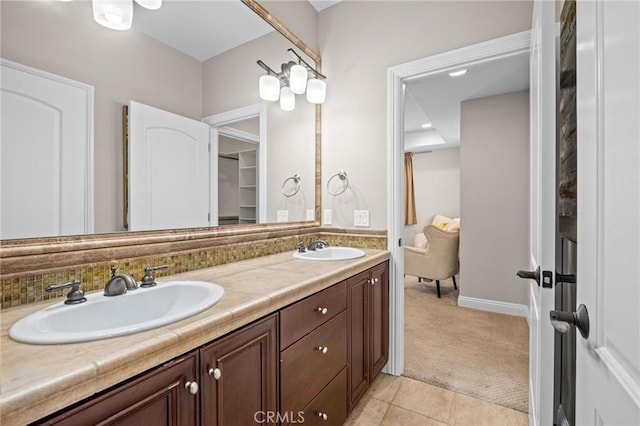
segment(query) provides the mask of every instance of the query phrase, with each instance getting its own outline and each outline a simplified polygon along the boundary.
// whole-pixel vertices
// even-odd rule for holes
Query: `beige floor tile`
[[[449,423],[453,426],[484,426],[511,426],[524,424],[526,425],[528,421],[527,415],[524,413],[461,394],[456,393],[453,403],[453,407],[451,413],[451,419]]]
[[[392,405],[390,406],[381,423],[380,426],[446,426],[446,423],[442,423],[417,413]]]
[[[445,423],[449,422],[449,418],[454,397],[454,393],[450,391],[418,381],[404,377],[402,377],[402,382],[392,404]]]
[[[382,420],[390,405],[389,403],[373,398],[366,393],[365,395],[358,403],[344,424],[346,426],[378,426]]]
[[[402,379],[401,377],[380,373],[371,385],[367,393],[370,396],[389,403],[394,399],[400,386]]]

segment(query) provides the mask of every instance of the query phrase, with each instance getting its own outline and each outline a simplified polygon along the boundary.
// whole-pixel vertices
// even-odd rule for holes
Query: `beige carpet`
[[[405,376],[517,410],[528,412],[528,327],[525,318],[486,312],[457,306],[458,291],[453,289],[451,280],[441,281],[442,298],[438,300],[434,283],[418,283],[417,278],[406,276],[405,284]]]

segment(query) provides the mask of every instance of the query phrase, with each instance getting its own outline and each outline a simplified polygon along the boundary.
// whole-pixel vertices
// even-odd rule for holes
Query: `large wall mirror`
[[[105,29],[94,21],[90,1],[1,1],[1,54],[4,64],[23,66],[92,87],[92,111],[86,118],[86,126],[77,131],[86,139],[93,139],[91,148],[69,149],[57,145],[47,152],[25,146],[22,155],[29,161],[11,164],[11,175],[3,176],[3,191],[8,193],[27,177],[38,172],[47,156],[62,156],[61,166],[45,170],[51,182],[70,180],[85,188],[89,196],[87,228],[69,231],[61,226],[58,236],[127,232],[127,180],[127,145],[122,143],[133,120],[123,120],[123,106],[138,103],[170,114],[205,123],[213,129],[209,138],[215,150],[207,176],[214,190],[208,203],[219,216],[210,225],[248,226],[253,223],[316,221],[319,210],[319,108],[298,95],[294,111],[283,111],[277,102],[264,102],[259,97],[258,78],[266,72],[255,63],[260,59],[277,71],[293,57],[287,50],[292,48],[313,66],[320,58],[253,0],[212,1],[165,1],[161,9],[153,11],[134,5],[132,29],[125,31]],[[38,209],[44,203],[27,188],[14,192],[11,204],[21,206],[17,214],[50,215]],[[69,126],[34,128],[27,124],[33,138],[62,134]],[[160,177],[173,164],[148,154],[146,164]],[[55,236],[33,231],[28,236],[3,232],[1,240]],[[90,166],[88,176],[80,182],[72,173],[83,160]],[[195,225],[138,228],[133,230],[159,230],[208,226],[199,222]],[[3,153],[11,138],[4,128],[12,117],[3,112]],[[154,191],[170,200],[179,190],[160,187]],[[64,200],[62,194],[46,189],[41,195]],[[290,196],[292,176],[298,176],[295,196]],[[73,208],[78,217],[70,222],[83,220],[83,212]],[[67,151],[75,151],[78,156],[65,159]],[[65,212],[61,216],[50,219],[63,223]],[[259,185],[259,191],[246,189],[253,184]],[[3,72],[3,97],[6,80]]]

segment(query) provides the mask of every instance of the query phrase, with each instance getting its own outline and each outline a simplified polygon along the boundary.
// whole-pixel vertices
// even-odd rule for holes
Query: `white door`
[[[555,271],[555,170],[556,166],[555,153],[555,56],[554,3],[545,0],[535,1],[531,33],[532,43],[530,58],[530,111],[531,147],[530,156],[531,192],[530,205],[531,211],[530,224],[531,270]],[[554,290],[543,286],[543,278],[541,275],[539,284],[529,279],[530,293],[529,320],[530,332],[530,381],[529,416],[531,425],[553,425],[553,420],[554,331],[549,320],[549,313],[554,307],[555,301]]]
[[[589,311],[590,327],[588,340],[578,335],[576,345],[576,425],[640,425],[640,162],[640,1],[577,1],[577,77],[578,203],[577,304],[584,304]]]
[[[93,233],[93,87],[88,85],[8,61],[3,60],[1,70],[1,136],[0,140],[1,174],[1,214],[0,239],[6,239],[84,234]]]
[[[136,231],[158,229],[168,229],[209,226],[209,196],[209,128],[207,124],[132,101],[129,108],[129,230]]]

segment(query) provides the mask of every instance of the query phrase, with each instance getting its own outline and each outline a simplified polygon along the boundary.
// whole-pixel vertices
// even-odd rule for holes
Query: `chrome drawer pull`
[[[317,307],[319,308],[315,309],[323,315],[326,315],[328,311],[328,308],[324,307]]]
[[[199,387],[197,383],[198,382],[192,381],[194,382],[189,381],[187,383],[186,381],[185,388],[191,393],[189,394],[195,395],[198,393]]]
[[[207,373],[215,379],[218,380],[220,379],[222,374],[220,369],[218,368],[212,369],[214,368],[210,368]]]
[[[317,411],[317,415],[324,421],[327,421],[328,419],[328,417],[326,413],[318,412]]]
[[[317,348],[322,354],[326,354],[328,350],[328,347],[326,346],[318,346],[318,348]]]

